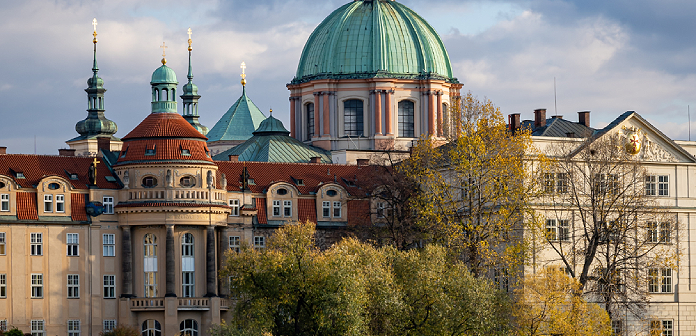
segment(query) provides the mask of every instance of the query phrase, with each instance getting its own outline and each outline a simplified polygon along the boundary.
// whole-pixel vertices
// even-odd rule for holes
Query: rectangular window
[[[653,268],[648,270],[648,284],[650,293],[673,293],[672,278],[672,270],[668,268]]]
[[[314,136],[315,132],[314,131],[315,127],[314,116],[314,103],[310,103],[306,105],[307,125],[307,132],[305,141],[309,141]]]
[[[0,320],[0,331],[4,331],[3,332],[7,331],[7,320]]]
[[[110,332],[114,330],[116,326],[116,320],[103,320],[103,330],[106,334],[106,332]]]
[[[654,320],[650,322],[650,335],[661,336],[673,336],[673,320]]]
[[[52,195],[44,195],[44,212],[52,212],[53,210],[53,200]]]
[[[182,272],[182,296],[185,297],[194,297],[194,272]]]
[[[323,201],[322,204],[322,216],[326,218],[330,217],[330,208],[331,202],[325,201]]]
[[[384,218],[385,216],[385,212],[386,204],[383,202],[377,202],[376,205],[376,212],[377,218]]]
[[[103,278],[103,298],[108,299],[114,299],[115,297],[115,275],[104,275]]]
[[[145,293],[144,297],[157,297],[157,273],[155,272],[145,272],[144,277]]]
[[[31,298],[42,298],[43,296],[43,275],[41,274],[31,274]]]
[[[10,210],[10,204],[9,206],[10,200],[10,195],[8,194],[1,194],[0,197],[0,211],[6,212]]]
[[[612,321],[612,325],[613,335],[616,336],[623,336],[623,321],[621,320],[614,320],[616,321]]]
[[[79,256],[79,234],[75,233],[67,233],[67,256]]]
[[[255,236],[254,239],[254,248],[260,249],[261,248],[265,248],[265,237],[263,236]]]
[[[363,136],[363,100],[352,99],[344,102],[344,128],[345,136],[352,137],[358,137]]]
[[[647,242],[652,243],[659,243],[658,223],[654,222],[648,222],[647,225]]]
[[[0,255],[5,255],[6,253],[6,233],[4,232],[0,232]]]
[[[661,175],[659,176],[658,177],[658,195],[661,196],[669,196],[669,176],[665,175]]]
[[[286,200],[287,201],[283,201],[283,211],[284,217],[291,217],[292,215],[292,201]]]
[[[67,297],[70,298],[78,298],[80,297],[79,292],[79,275],[75,274],[70,274],[68,275],[67,276]]]
[[[341,218],[341,211],[342,207],[341,202],[333,202],[333,217],[336,218]]]
[[[556,176],[556,193],[567,193],[568,191],[569,181],[569,177],[568,173],[557,173]]]
[[[594,179],[594,191],[599,194],[605,194],[614,195],[619,192],[619,185],[618,176],[615,174],[595,174]]]
[[[645,192],[647,196],[654,196],[657,194],[656,191],[656,176],[652,175],[648,175],[646,176],[645,177]]]
[[[62,213],[65,212],[64,199],[64,195],[56,195],[56,212]]]
[[[559,224],[558,231],[559,237],[558,237],[560,241],[569,241],[570,239],[570,233],[569,220],[559,220],[558,223]]]
[[[230,216],[239,216],[240,200],[238,199],[230,199],[229,201],[229,205],[231,208],[231,212]]]
[[[272,203],[273,216],[276,217],[277,217],[281,216],[281,212],[280,201],[278,200],[274,200]]]
[[[78,320],[68,320],[68,336],[80,336],[80,321]]]
[[[33,256],[38,256],[42,255],[42,233],[31,233],[30,236],[30,254]]]
[[[555,174],[553,173],[545,173],[544,176],[544,192],[550,194],[554,193],[555,189]]]
[[[103,200],[104,214],[114,214],[114,198],[109,196],[105,196],[104,195]]]
[[[659,239],[660,243],[671,243],[671,230],[670,223],[660,223]]]
[[[44,324],[44,320],[31,320],[31,336],[45,336]]]
[[[240,251],[240,237],[238,236],[230,236],[229,239],[229,248],[233,251],[239,253]]]
[[[504,291],[509,291],[509,282],[508,278],[507,273],[506,271],[495,267],[494,272],[494,282],[498,288]]]
[[[547,219],[546,222],[546,236],[547,240],[552,241],[557,241],[558,239],[558,228],[555,219]]]
[[[6,298],[7,296],[7,289],[6,274],[0,274],[0,298]]]
[[[114,257],[115,255],[115,234],[103,234],[103,256],[108,257]]]

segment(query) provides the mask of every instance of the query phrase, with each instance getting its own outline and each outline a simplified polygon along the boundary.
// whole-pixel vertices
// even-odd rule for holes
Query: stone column
[[[382,115],[381,110],[382,112],[381,99],[381,90],[375,90],[375,104],[374,109],[375,121],[375,135],[380,137],[383,133],[382,128]]]
[[[388,90],[386,91],[385,100],[386,109],[385,113],[386,135],[390,136],[394,135],[393,130],[393,121],[392,94],[395,92],[392,90]]]
[[[433,97],[430,91],[426,92],[428,104],[427,112],[428,116],[428,135],[430,136],[434,136],[436,132],[434,111],[433,108]]]
[[[297,135],[296,128],[296,106],[295,101],[298,97],[291,97],[289,98],[290,104],[290,132],[291,132],[290,136],[294,138],[296,138],[296,133]]]
[[[330,114],[329,93],[327,92],[323,92],[323,105],[322,109],[323,115],[323,136],[329,137],[331,136],[330,131]]]
[[[166,225],[166,235],[165,258],[166,258],[165,263],[166,270],[165,271],[166,278],[165,297],[176,297],[175,291],[175,260],[174,237],[174,225]]]
[[[214,226],[207,226],[206,249],[206,284],[207,292],[206,297],[213,297],[217,296],[216,288],[217,278],[216,280],[215,259],[215,230]]]
[[[443,136],[443,121],[442,100],[442,92],[438,90],[437,95],[437,128],[438,136]]]
[[[321,133],[320,132],[320,97],[321,93],[319,92],[315,92],[314,95],[314,132],[313,137],[320,137]]]
[[[133,278],[132,275],[132,252],[131,231],[131,227],[127,225],[121,225],[122,233],[122,251],[121,255],[122,261],[122,290],[121,297],[126,298],[134,297],[132,283]]]

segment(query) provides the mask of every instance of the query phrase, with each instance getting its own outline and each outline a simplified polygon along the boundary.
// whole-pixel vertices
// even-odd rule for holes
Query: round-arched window
[[[0,181],[0,189],[5,188],[6,184]]]
[[[327,193],[328,196],[333,197],[337,195],[337,191],[332,189],[330,190],[328,190]]]
[[[181,336],[198,336],[198,324],[196,320],[190,319],[188,319],[181,322],[180,325]]]
[[[56,190],[60,188],[60,185],[57,183],[52,183],[48,184],[48,189],[52,190]]]
[[[145,257],[156,257],[157,255],[157,239],[155,235],[151,233],[147,233],[144,237],[144,253]]]
[[[143,321],[142,328],[142,336],[161,336],[161,325],[159,321],[151,319],[150,319]]]
[[[286,195],[288,194],[288,190],[284,188],[281,188],[277,190],[277,194],[280,195]]]
[[[142,186],[146,188],[151,188],[156,187],[158,182],[156,178],[152,176],[147,176],[143,178],[142,182]]]
[[[195,178],[191,176],[185,176],[180,179],[180,186],[183,187],[194,187],[196,183]]]

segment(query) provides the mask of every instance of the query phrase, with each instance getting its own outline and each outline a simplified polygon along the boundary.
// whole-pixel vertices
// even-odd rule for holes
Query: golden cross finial
[[[92,23],[94,30],[93,34],[94,38],[93,42],[96,43],[97,43],[96,35],[97,37],[96,26],[98,25],[97,20],[95,17],[92,22]]]
[[[246,66],[245,62],[242,62],[240,66],[240,67],[242,70],[242,74],[240,75],[242,78],[241,82],[243,86],[246,84],[246,76],[245,72]]]
[[[191,40],[192,31],[190,27],[189,27],[187,32],[188,34],[188,46],[189,44],[188,50],[191,51],[192,49],[191,44],[192,46],[192,38]]]
[[[166,48],[168,48],[165,44],[164,40],[162,46],[159,47],[163,49],[162,60],[162,64],[165,65],[166,63]]]
[[[102,163],[96,159],[98,158],[94,158],[93,161],[93,165],[96,167],[97,164],[100,163]]]

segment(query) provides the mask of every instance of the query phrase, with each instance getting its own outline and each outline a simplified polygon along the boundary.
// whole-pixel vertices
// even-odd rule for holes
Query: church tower
[[[198,94],[198,88],[192,81],[193,78],[191,61],[192,43],[191,36],[192,32],[189,27],[188,32],[189,37],[188,42],[189,62],[187,79],[188,77],[188,83],[183,86],[184,94],[180,96],[183,102],[183,117],[197,130],[203,135],[207,135],[209,128],[199,123],[198,104],[198,99],[201,97]]]
[[[105,108],[104,94],[106,90],[103,85],[103,80],[98,76],[97,53],[97,34],[96,30],[97,22],[96,17],[93,21],[94,30],[93,35],[94,52],[93,65],[93,75],[87,80],[88,88],[84,90],[88,93],[88,114],[87,118],[77,123],[75,129],[81,135],[66,142],[75,151],[77,156],[95,156],[100,155],[100,150],[113,151],[117,151],[121,149],[121,140],[113,136],[117,131],[117,124],[104,116]]]

